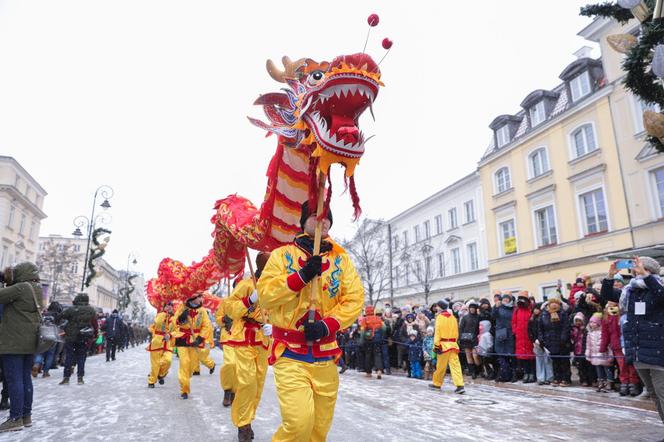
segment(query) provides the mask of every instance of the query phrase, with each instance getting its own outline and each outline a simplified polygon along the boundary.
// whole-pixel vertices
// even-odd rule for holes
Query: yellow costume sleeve
[[[289,288],[287,284],[287,272],[284,263],[283,248],[279,248],[272,252],[268,261],[265,266],[257,283],[259,298],[259,304],[263,309],[270,310],[295,299],[299,296],[299,291],[294,291]]]
[[[248,298],[253,293],[253,283],[251,279],[246,279],[239,282],[234,289],[229,298],[227,298],[225,312],[231,319],[235,320],[240,319],[246,316],[250,305]]]

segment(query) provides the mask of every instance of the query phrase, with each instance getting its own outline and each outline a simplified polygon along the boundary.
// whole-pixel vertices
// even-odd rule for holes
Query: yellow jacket
[[[220,333],[220,337],[219,342],[223,344],[230,338],[231,334],[227,331],[224,323],[223,318],[227,315],[225,310],[226,302],[229,298],[223,298],[219,305],[219,306],[215,314],[215,319],[217,324],[220,328],[221,332]]]
[[[268,338],[264,336],[261,327],[262,318],[260,307],[256,304],[250,313],[249,309],[251,306],[249,298],[254,289],[253,282],[251,279],[244,279],[237,284],[230,296],[226,299],[225,306],[225,314],[233,320],[230,336],[224,344],[235,346],[248,346],[261,345],[267,349],[269,342]]]
[[[443,353],[450,351],[459,352],[459,347],[457,343],[458,339],[458,325],[457,320],[453,314],[448,311],[444,311],[436,316],[435,324],[434,343],[434,347],[441,349]]]
[[[204,348],[206,343],[211,335],[212,331],[212,326],[206,309],[202,306],[196,309],[190,309],[185,304],[181,304],[178,308],[174,315],[173,320],[176,326],[173,335],[176,339],[175,346],[193,346],[193,343],[198,336],[203,337],[203,342],[198,345],[199,348]],[[178,322],[178,318],[185,308],[189,310],[189,314],[185,322],[181,324]]]
[[[159,351],[164,350],[173,352],[173,333],[176,327],[175,323],[175,319],[173,315],[169,315],[165,312],[159,312],[157,315],[153,324],[149,328],[150,333],[153,335],[149,346],[147,350],[150,351]],[[171,335],[171,339],[167,341],[164,340],[165,333]]]
[[[308,257],[307,253],[293,243],[273,250],[258,282],[259,302],[261,307],[269,312],[270,322],[273,326],[273,346],[269,363],[273,363],[287,349],[299,354],[307,354],[308,348],[303,336],[303,324],[307,320],[310,294],[313,283],[305,285],[297,273],[302,267]],[[340,329],[348,328],[358,318],[364,303],[364,289],[355,268],[345,250],[333,242],[333,249],[323,255],[323,272],[321,278],[321,292],[315,295],[316,318],[324,321],[329,331],[328,336],[314,343],[312,350],[314,357],[338,356],[341,352],[336,341],[336,332]]]

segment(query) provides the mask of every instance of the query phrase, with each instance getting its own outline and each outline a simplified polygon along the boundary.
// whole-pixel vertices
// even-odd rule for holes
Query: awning
[[[664,244],[660,244],[647,247],[632,249],[627,250],[618,252],[614,252],[606,255],[600,256],[600,259],[605,260],[630,259],[635,256],[648,256],[653,258],[657,260],[661,263],[664,263]]]

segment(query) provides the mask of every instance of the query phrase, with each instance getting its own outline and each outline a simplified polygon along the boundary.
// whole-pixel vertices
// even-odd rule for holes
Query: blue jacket
[[[495,352],[499,354],[514,354],[514,338],[512,328],[512,324],[513,306],[509,307],[502,305],[494,309],[495,327],[496,332],[494,344]]]
[[[623,333],[625,348],[625,355],[627,363],[641,362],[660,366],[664,366],[664,287],[651,275],[644,279],[647,288],[643,289],[630,287],[627,302],[627,319],[623,326]],[[645,315],[635,315],[635,306],[637,302],[645,302]]]
[[[422,342],[419,338],[414,341],[408,341],[408,360],[412,362],[415,361],[420,361],[423,355],[422,348]]]
[[[107,338],[118,338],[122,336],[124,327],[122,320],[119,315],[117,316],[112,315],[108,317],[108,318],[105,324],[105,330]]]

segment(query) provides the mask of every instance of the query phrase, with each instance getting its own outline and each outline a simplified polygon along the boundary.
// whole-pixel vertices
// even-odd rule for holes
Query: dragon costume
[[[361,213],[360,204],[354,181],[354,171],[364,151],[367,139],[360,130],[358,120],[367,109],[371,109],[381,84],[379,67],[368,54],[359,54],[336,56],[331,62],[317,62],[306,57],[293,61],[287,57],[282,58],[283,70],[277,68],[271,60],[266,61],[267,71],[273,79],[285,85],[280,92],[261,95],[254,103],[263,107],[268,123],[249,117],[251,123],[277,136],[277,148],[267,170],[267,187],[262,206],[258,208],[247,199],[235,194],[217,201],[214,206],[215,213],[211,220],[214,227],[212,248],[203,259],[189,266],[167,257],[159,265],[157,277],[148,282],[147,293],[152,306],[161,306],[165,300],[185,300],[194,294],[203,291],[221,279],[237,276],[243,271],[247,248],[259,251],[270,251],[290,242],[300,229],[299,221],[301,204],[308,199],[314,208],[317,195],[326,190],[320,188],[318,173],[326,174],[328,182],[325,209],[329,207],[331,193],[330,166],[336,162],[345,168],[344,180],[351,196],[356,218]],[[203,305],[215,312],[220,299],[208,294]]]

